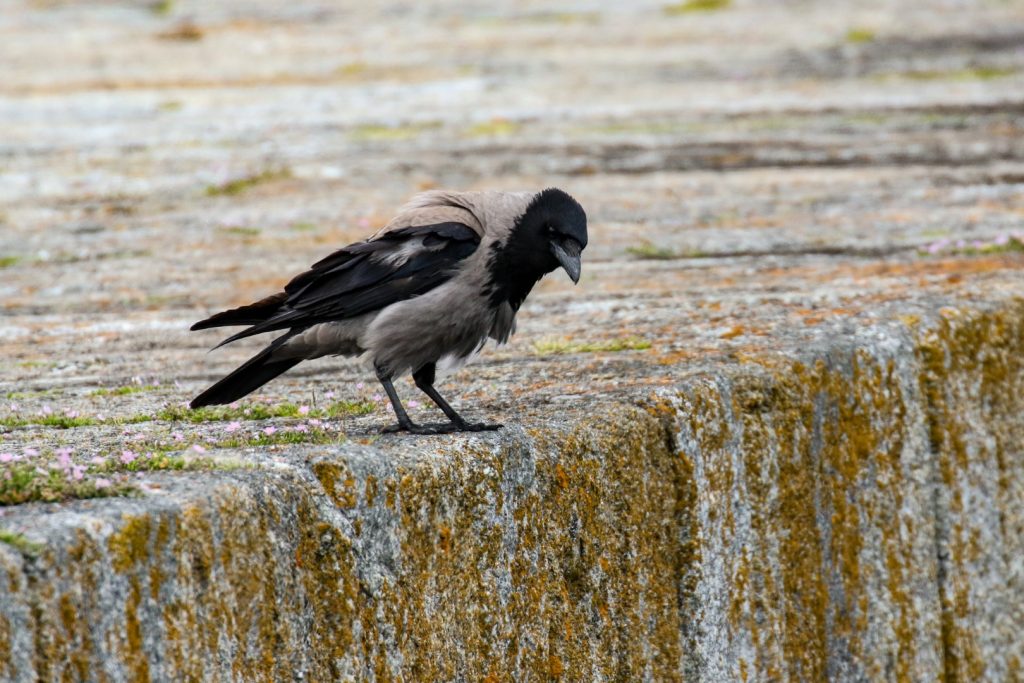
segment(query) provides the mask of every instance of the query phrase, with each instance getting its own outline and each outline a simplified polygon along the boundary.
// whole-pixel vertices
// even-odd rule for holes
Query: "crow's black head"
[[[489,263],[491,295],[495,303],[507,299],[516,310],[539,279],[559,267],[564,268],[574,282],[578,282],[581,270],[580,256],[588,241],[586,214],[578,202],[562,190],[550,188],[535,195],[521,216],[517,218],[507,240],[493,245]]]
[[[565,192],[556,188],[549,188],[537,194],[519,219],[513,234],[513,238],[530,244],[536,253],[528,261],[535,262],[543,275],[560,266],[564,268],[574,282],[578,282],[581,270],[580,256],[588,241],[586,214],[578,202]]]

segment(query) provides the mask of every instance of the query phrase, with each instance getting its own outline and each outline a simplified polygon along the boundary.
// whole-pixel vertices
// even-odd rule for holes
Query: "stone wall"
[[[1024,7],[1018,2],[864,0],[858,3],[713,1],[344,3],[324,0],[4,1],[0,17],[0,680],[5,681],[727,681],[1020,681],[1024,643],[1024,466]],[[505,422],[501,432],[421,438],[379,433],[392,418],[370,371],[352,359],[304,363],[230,408],[193,412],[183,404],[266,343],[247,338],[208,354],[218,332],[188,333],[192,322],[268,295],[325,254],[376,231],[410,195],[427,188],[532,190],[565,188],[587,209],[590,238],[578,287],[554,273],[530,293],[512,340],[443,380],[439,390],[467,417]],[[441,416],[405,379],[397,387],[418,422]]]
[[[10,680],[285,679],[299,671],[312,680],[783,680],[1013,680],[1020,675],[1022,430],[1024,302],[988,309],[944,309],[940,316],[836,331],[837,342],[774,362],[679,378],[675,386],[596,408],[586,417],[488,439],[464,439],[427,458],[379,447],[342,447],[293,456],[281,472],[219,474],[141,501],[111,501],[100,508],[34,513],[29,539],[45,546],[29,557],[0,546],[5,570],[0,625],[8,644],[0,661]]]

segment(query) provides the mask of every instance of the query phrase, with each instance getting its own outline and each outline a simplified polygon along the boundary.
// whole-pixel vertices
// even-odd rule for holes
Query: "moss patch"
[[[254,238],[259,236],[262,232],[260,228],[244,226],[227,226],[219,229],[219,231],[225,234],[247,238]]]
[[[663,12],[669,16],[718,11],[728,8],[731,4],[731,0],[685,0],[685,1],[663,7]]]
[[[535,342],[532,347],[534,353],[541,356],[550,355],[585,353],[612,352],[635,350],[645,350],[651,348],[652,344],[648,341],[637,337],[628,337],[617,339],[589,342],[574,342],[567,340],[548,339]]]
[[[845,36],[845,42],[853,44],[863,44],[873,42],[876,38],[876,34],[874,30],[862,27],[853,27],[848,30]]]
[[[427,131],[439,128],[442,125],[438,122],[424,122],[393,126],[374,124],[358,125],[351,133],[352,138],[358,141],[378,142],[397,141],[412,139]]]
[[[929,81],[934,80],[973,81],[985,81],[999,79],[1013,76],[1019,73],[1019,69],[989,66],[974,67],[944,71],[940,70],[930,70],[910,71],[892,75],[913,80]]]
[[[43,549],[42,544],[30,541],[24,535],[4,529],[0,529],[0,543],[4,543],[10,546],[25,556],[34,557],[38,555]]]
[[[62,429],[67,429],[100,424],[100,421],[93,418],[82,416],[72,416],[65,414],[53,413],[45,415],[17,416],[7,416],[0,419],[0,426],[10,428],[21,427],[29,425],[37,425]]]
[[[0,478],[0,506],[18,505],[29,502],[57,502],[72,499],[82,499],[131,494],[136,490],[134,486],[123,484],[98,485],[95,479],[89,478],[78,481],[68,478],[65,473],[58,470],[44,470],[40,472],[36,465],[17,464],[5,468],[4,477]]]
[[[241,194],[261,185],[287,179],[292,177],[291,171],[286,168],[273,168],[263,170],[257,173],[231,180],[221,184],[208,186],[205,191],[206,196],[235,196]]]
[[[101,388],[93,390],[89,393],[90,397],[122,396],[153,391],[158,391],[162,387],[155,385],[127,385],[113,388]]]
[[[342,401],[334,401],[323,408],[304,408],[293,403],[263,404],[257,403],[233,407],[229,406],[206,407],[195,409],[182,406],[168,406],[159,411],[155,417],[159,420],[177,422],[202,423],[220,421],[251,420],[263,420],[275,418],[320,418],[365,415],[374,411],[374,403],[367,401]]]
[[[511,135],[520,131],[521,125],[516,122],[501,118],[496,118],[489,121],[478,123],[467,129],[465,135],[472,137],[501,137]]]
[[[653,243],[644,241],[641,245],[628,247],[626,251],[629,255],[646,260],[670,260],[680,258],[683,256],[671,248],[654,245]]]

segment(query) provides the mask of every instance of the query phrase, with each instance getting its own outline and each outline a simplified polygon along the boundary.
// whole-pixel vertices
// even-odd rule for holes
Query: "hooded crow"
[[[394,408],[398,423],[383,430],[434,433],[496,429],[502,425],[466,422],[433,387],[438,363],[459,363],[480,349],[489,337],[503,344],[514,331],[516,313],[535,284],[545,275],[561,266],[576,284],[581,274],[581,253],[587,244],[586,214],[578,202],[562,190],[552,188],[536,193],[430,191],[416,196],[381,230],[365,240],[340,249],[292,279],[281,292],[246,306],[222,312],[191,326],[191,330],[247,325],[246,329],[224,340],[220,345],[264,332],[287,330],[258,354],[192,400],[191,408],[230,403],[246,395],[303,361],[329,355],[360,356],[371,363]],[[393,386],[393,380],[411,371],[415,384],[444,412],[450,423],[420,426],[410,420]]]

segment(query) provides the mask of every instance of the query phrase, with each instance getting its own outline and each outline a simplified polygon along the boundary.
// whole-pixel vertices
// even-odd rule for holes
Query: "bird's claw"
[[[434,435],[451,433],[463,431],[473,432],[494,430],[504,427],[500,424],[474,423],[459,423],[450,422],[435,424],[418,424],[414,423],[390,425],[381,429],[381,433],[386,434],[392,433],[407,432],[411,434],[428,435]]]
[[[464,423],[459,426],[460,431],[470,431],[474,432],[481,431],[491,431],[503,428],[503,424],[493,423]]]

